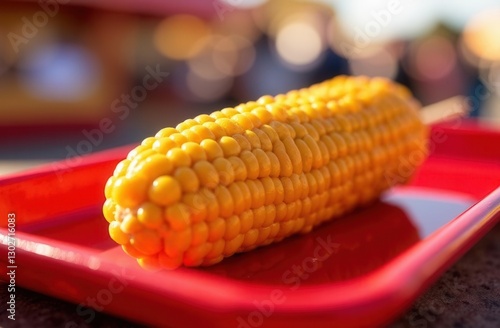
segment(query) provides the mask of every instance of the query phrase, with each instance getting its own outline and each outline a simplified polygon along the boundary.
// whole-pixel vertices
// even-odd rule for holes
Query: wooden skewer
[[[465,96],[458,95],[432,104],[427,106],[423,107],[420,112],[420,116],[423,122],[428,125],[434,124],[439,122],[448,120],[455,117],[465,116],[470,112],[470,108],[467,103]]]

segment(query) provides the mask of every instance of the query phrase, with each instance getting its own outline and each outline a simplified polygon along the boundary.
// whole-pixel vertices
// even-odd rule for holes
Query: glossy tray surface
[[[493,191],[500,183],[500,150],[494,147],[500,142],[500,134],[470,125],[458,130],[445,125],[433,129],[443,129],[449,137],[448,142],[437,146],[415,178],[412,185],[394,188],[375,203],[322,226],[308,234],[289,238],[282,242],[231,257],[212,267],[197,269],[183,268],[169,272],[145,272],[107,236],[107,223],[100,212],[103,185],[118,161],[125,156],[130,147],[125,147],[87,157],[76,163],[64,162],[27,173],[6,178],[0,182],[0,191],[5,200],[0,205],[2,213],[16,213],[17,267],[17,283],[25,287],[74,302],[78,314],[91,321],[94,311],[104,311],[139,322],[159,326],[185,327],[203,324],[207,327],[299,327],[307,325],[330,327],[335,324],[345,327],[384,324],[406,308],[444,270],[499,220],[500,190]],[[463,137],[482,140],[481,149],[452,149]],[[2,269],[6,269],[7,231],[4,223],[0,229]]]

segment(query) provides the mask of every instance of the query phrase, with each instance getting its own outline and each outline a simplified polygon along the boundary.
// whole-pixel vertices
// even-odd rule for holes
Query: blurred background
[[[71,157],[140,141],[166,126],[174,126],[184,119],[257,98],[265,94],[272,95],[307,86],[340,74],[383,76],[407,85],[425,106],[458,95],[465,96],[463,103],[470,110],[469,115],[482,124],[500,126],[500,4],[493,0],[458,1],[404,0],[349,1],[333,0],[300,1],[292,0],[191,0],[175,1],[153,0],[136,1],[132,0],[44,0],[40,1],[1,1],[0,6],[0,174],[16,171],[35,164]]]

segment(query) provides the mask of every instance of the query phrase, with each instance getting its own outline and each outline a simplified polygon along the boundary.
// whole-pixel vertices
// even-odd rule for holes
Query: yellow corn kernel
[[[155,203],[162,206],[167,206],[174,203],[178,202],[182,196],[182,192],[180,184],[177,180],[170,176],[161,176],[154,180],[148,192],[149,199]]]
[[[249,151],[243,151],[240,155],[240,159],[242,160],[245,165],[247,175],[247,179],[256,179],[259,175],[260,170],[259,163],[257,159],[253,153]]]
[[[180,167],[184,166],[189,167],[191,164],[191,159],[189,155],[180,148],[173,148],[168,151],[166,155],[169,160],[173,163],[174,167]]]
[[[190,141],[185,143],[184,143],[181,148],[191,159],[192,163],[199,161],[206,160],[207,158],[206,154],[203,149],[199,144],[195,142]]]
[[[158,139],[154,142],[151,149],[160,154],[165,154],[171,149],[177,146],[175,142],[169,138],[167,137],[163,137]]]
[[[137,220],[143,225],[148,228],[153,229],[159,228],[163,223],[163,212],[161,208],[155,204],[150,202],[146,202],[139,207],[137,211]]]
[[[239,154],[241,152],[241,148],[239,144],[234,138],[226,136],[225,136],[220,139],[219,144],[221,147],[223,151],[225,157],[235,156]]]
[[[219,176],[216,170],[213,165],[207,161],[203,160],[194,164],[193,168],[195,173],[197,174],[199,180],[201,185],[208,188],[212,188],[216,187],[219,183]]]
[[[126,245],[129,241],[129,236],[121,230],[120,226],[120,222],[116,221],[114,221],[110,223],[109,228],[109,234],[112,239],[116,242],[121,245]]]
[[[219,178],[219,183],[225,186],[226,186],[232,183],[235,179],[235,175],[232,164],[231,163],[228,159],[224,158],[218,158],[213,161],[213,165],[218,174]]]
[[[163,245],[162,240],[156,232],[152,230],[142,230],[142,231],[135,233],[130,240],[131,245],[135,247],[139,251],[147,255],[153,255],[163,250]]]
[[[215,242],[218,240],[222,239],[226,232],[226,220],[222,218],[218,218],[208,224],[208,241],[211,242]]]
[[[103,205],[103,214],[106,220],[110,223],[114,221],[115,219],[116,204],[114,203],[112,199],[108,198]]]
[[[194,170],[188,167],[179,167],[174,172],[173,176],[178,182],[183,192],[194,192],[199,189],[200,183],[197,175]]]
[[[120,177],[116,179],[111,192],[111,196],[115,203],[125,208],[132,207],[136,207],[147,199],[148,182],[147,178],[141,174],[136,174],[138,175]]]
[[[212,161],[217,158],[225,156],[222,150],[222,149],[216,141],[211,139],[204,139],[200,144],[201,148],[202,147],[206,154],[207,158],[208,161]]]

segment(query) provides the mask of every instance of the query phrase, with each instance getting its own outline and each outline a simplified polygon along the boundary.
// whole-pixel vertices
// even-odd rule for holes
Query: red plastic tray
[[[76,313],[91,324],[96,311],[105,311],[137,322],[164,327],[301,327],[305,326],[326,327],[337,325],[344,327],[377,326],[388,322],[410,305],[412,301],[450,265],[467,250],[500,219],[500,189],[492,191],[500,185],[500,132],[477,127],[473,123],[461,122],[459,129],[452,124],[433,126],[433,136],[445,134],[446,138],[435,138],[431,155],[419,171],[411,185],[395,188],[385,194],[379,202],[323,226],[309,234],[290,238],[282,242],[237,255],[209,268],[183,268],[169,272],[148,272],[143,270],[111,241],[107,234],[107,223],[100,213],[104,184],[116,164],[132,147],[124,147],[82,158],[60,162],[30,172],[9,177],[0,181],[1,213],[16,213],[16,283],[24,287],[74,302]],[[2,220],[0,231],[2,271],[7,268],[7,220]]]

